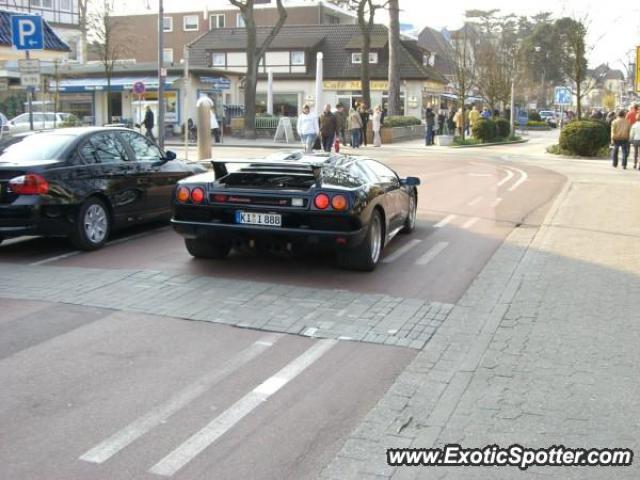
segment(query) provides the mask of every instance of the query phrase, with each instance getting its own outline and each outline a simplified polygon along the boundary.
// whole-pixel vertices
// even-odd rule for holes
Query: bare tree
[[[451,34],[452,57],[455,87],[459,103],[462,110],[463,122],[466,117],[465,106],[465,102],[469,95],[476,80],[476,74],[474,44],[473,39],[475,36],[471,31],[470,25],[466,24],[461,29]],[[462,128],[461,135],[463,141],[465,137],[464,128]]]
[[[245,78],[245,101],[244,132],[245,137],[253,139],[257,137],[255,126],[256,100],[257,76],[260,62],[269,47],[278,34],[285,23],[287,18],[287,12],[281,0],[276,0],[278,15],[278,19],[276,23],[262,42],[260,46],[257,45],[257,33],[256,22],[254,16],[254,0],[229,0],[230,3],[239,9],[244,20],[247,38],[247,47],[246,51],[247,65],[247,70]]]
[[[88,11],[90,0],[78,0],[78,22],[81,34],[80,51],[79,59],[84,64],[87,60],[87,38],[88,26],[89,20]]]
[[[118,18],[113,15],[114,8],[114,4],[113,0],[102,0],[96,11],[90,14],[87,20],[88,29],[90,30],[93,38],[90,48],[103,65],[107,82],[107,123],[112,123],[111,92],[111,81],[116,63],[131,52],[129,45],[131,44],[129,36],[124,25]]]
[[[389,84],[388,91],[388,111],[389,115],[400,115],[400,72],[398,63],[398,59],[400,48],[399,0],[390,0],[388,5],[390,21],[389,24],[389,54],[388,77]]]

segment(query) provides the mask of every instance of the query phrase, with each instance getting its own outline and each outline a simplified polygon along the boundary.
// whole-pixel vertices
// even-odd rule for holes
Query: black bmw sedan
[[[399,232],[411,233],[415,225],[419,179],[414,177],[401,178],[390,168],[372,159],[339,155],[308,155],[298,152],[290,154],[281,154],[259,160],[213,161],[213,171],[182,180],[178,184],[174,201],[173,228],[185,237],[186,248],[194,257],[224,259],[234,245],[244,245],[279,250],[292,250],[296,247],[329,248],[337,252],[339,263],[346,268],[368,271],[373,270],[381,259],[383,247]]]
[[[94,251],[104,245],[113,230],[137,223],[170,217],[172,193],[177,181],[205,169],[177,160],[174,152],[162,152],[155,143],[133,130],[107,127],[87,127],[45,131],[27,135],[0,145],[0,239],[24,235],[61,236],[69,237],[77,248]]]

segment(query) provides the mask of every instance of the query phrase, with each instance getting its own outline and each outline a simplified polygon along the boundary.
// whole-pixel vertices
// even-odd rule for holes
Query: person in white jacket
[[[631,128],[630,133],[630,142],[634,147],[634,169],[638,168],[638,156],[640,148],[640,122],[636,121]]]
[[[302,112],[299,114],[297,122],[297,131],[305,148],[305,152],[312,152],[314,144],[320,132],[318,119],[316,115],[310,111],[310,107],[305,104],[302,109]]]

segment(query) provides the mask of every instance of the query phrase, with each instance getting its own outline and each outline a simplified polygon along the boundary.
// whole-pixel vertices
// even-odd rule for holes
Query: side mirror
[[[400,183],[404,186],[417,186],[421,184],[420,178],[416,177],[408,177],[401,179]]]
[[[169,150],[165,152],[165,160],[167,161],[171,161],[176,159],[177,157],[175,152]]]

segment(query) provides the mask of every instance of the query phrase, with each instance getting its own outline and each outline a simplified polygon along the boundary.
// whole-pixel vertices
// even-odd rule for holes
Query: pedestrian
[[[380,147],[382,143],[381,137],[382,119],[382,108],[379,106],[377,106],[374,111],[372,118],[373,141],[374,147]]]
[[[443,135],[446,127],[446,111],[442,105],[438,112],[437,119],[437,134],[439,135]]]
[[[352,108],[350,113],[349,120],[349,127],[351,134],[351,146],[354,148],[359,148],[361,144],[362,123],[362,119],[359,112],[356,108]]]
[[[618,118],[611,123],[611,140],[614,146],[612,157],[613,168],[617,168],[618,164],[618,154],[620,147],[622,150],[622,168],[627,169],[627,161],[629,153],[629,141],[631,125],[626,121],[624,110],[620,110],[618,114]]]
[[[627,123],[631,126],[633,126],[638,119],[638,104],[634,104],[630,109],[626,116]]]
[[[469,111],[468,118],[471,131],[473,133],[474,128],[477,124],[481,116],[480,112],[478,110],[476,105],[473,105],[472,109]]]
[[[481,112],[481,117],[484,119],[491,119],[491,112],[488,107],[484,107],[482,113]]]
[[[447,126],[449,135],[453,135],[455,134],[456,124],[455,120],[456,112],[454,108],[451,108],[451,109],[448,114],[447,121]]]
[[[341,102],[336,105],[336,112],[335,112],[337,128],[337,135],[343,145],[346,145],[346,139],[347,119],[347,115],[344,106]]]
[[[147,105],[143,122],[143,126],[145,127],[145,136],[149,138],[155,142],[155,139],[153,134],[154,122],[154,115],[149,105]]]
[[[426,127],[425,136],[425,145],[428,146],[433,145],[434,130],[435,122],[435,115],[430,107],[426,109],[425,118]]]
[[[610,127],[613,121],[615,120],[616,116],[615,112],[613,111],[612,111],[607,114],[606,121],[607,125]]]
[[[362,131],[361,138],[362,138],[361,142],[366,148],[367,144],[367,131],[371,113],[366,103],[362,102],[360,105],[359,111],[362,122]]]
[[[305,153],[311,153],[315,142],[320,132],[318,119],[315,114],[310,111],[310,106],[305,104],[302,109],[302,111],[298,117],[297,124],[297,131],[305,148]]]
[[[630,130],[630,142],[634,148],[634,164],[633,168],[636,169],[638,166],[638,156],[640,148],[640,121],[636,121],[633,125]]]
[[[220,143],[220,132],[219,123],[218,123],[216,114],[214,109],[212,108],[210,111],[210,123],[211,133],[212,133],[214,137],[215,143]]]
[[[337,121],[336,116],[332,113],[330,104],[326,104],[324,110],[320,117],[320,132],[323,150],[326,152],[331,152],[334,143],[337,130]]]
[[[462,136],[465,128],[465,121],[463,109],[464,108],[460,107],[455,115],[454,120],[456,127],[456,131],[459,136]]]

